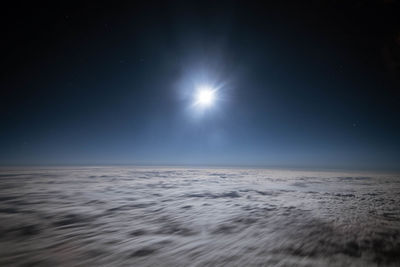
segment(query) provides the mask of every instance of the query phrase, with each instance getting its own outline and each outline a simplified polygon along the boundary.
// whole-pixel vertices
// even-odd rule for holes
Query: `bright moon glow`
[[[207,107],[212,105],[214,103],[215,99],[215,90],[211,89],[213,88],[205,87],[200,87],[198,91],[196,97],[196,104],[197,104],[203,107]]]

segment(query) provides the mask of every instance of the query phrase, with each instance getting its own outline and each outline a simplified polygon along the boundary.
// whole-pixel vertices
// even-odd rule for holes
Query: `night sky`
[[[2,41],[0,112],[0,165],[81,165],[114,164],[263,166],[268,167],[368,169],[398,170],[400,166],[400,6],[399,1],[182,1],[139,1],[118,6],[112,1],[106,4],[89,3],[74,5],[69,2],[44,6],[21,4],[1,9]],[[199,84],[219,88],[215,103],[209,109],[197,110],[192,106],[194,90]]]

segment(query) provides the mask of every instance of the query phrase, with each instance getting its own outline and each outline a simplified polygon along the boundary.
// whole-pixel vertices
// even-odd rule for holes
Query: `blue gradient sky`
[[[0,143],[0,165],[51,164],[137,164],[244,165],[320,168],[396,169],[400,166],[399,85],[391,76],[381,52],[393,44],[389,36],[397,33],[387,26],[398,23],[388,8],[362,7],[338,3],[340,12],[328,5],[303,6],[299,4],[282,5],[277,2],[262,6],[235,1],[212,3],[178,1],[169,3],[153,2],[147,4],[112,7],[97,5],[51,7],[36,9],[9,9],[7,38],[9,47],[4,64],[8,70],[2,74],[1,120]],[[208,84],[219,87],[218,100],[212,108],[201,114],[190,108],[192,93],[197,84]]]

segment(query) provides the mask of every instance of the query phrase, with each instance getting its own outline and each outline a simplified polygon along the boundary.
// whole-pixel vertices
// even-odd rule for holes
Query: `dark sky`
[[[112,1],[105,4],[82,3],[78,6],[68,2],[46,6],[18,3],[12,7],[3,7],[1,12],[2,42],[0,113],[1,117],[0,140],[0,165],[49,164],[145,164],[246,165],[290,167],[371,169],[399,169],[400,165],[400,68],[400,1],[139,1],[118,6]],[[219,88],[217,100],[212,108],[198,114],[190,108],[192,91],[197,84],[206,84]]]

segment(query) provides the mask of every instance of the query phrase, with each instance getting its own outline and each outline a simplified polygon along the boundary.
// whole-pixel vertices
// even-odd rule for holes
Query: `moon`
[[[199,87],[196,93],[195,98],[195,104],[201,107],[209,107],[213,105],[215,101],[216,97],[216,93],[214,89],[208,86],[201,86],[203,87]]]

